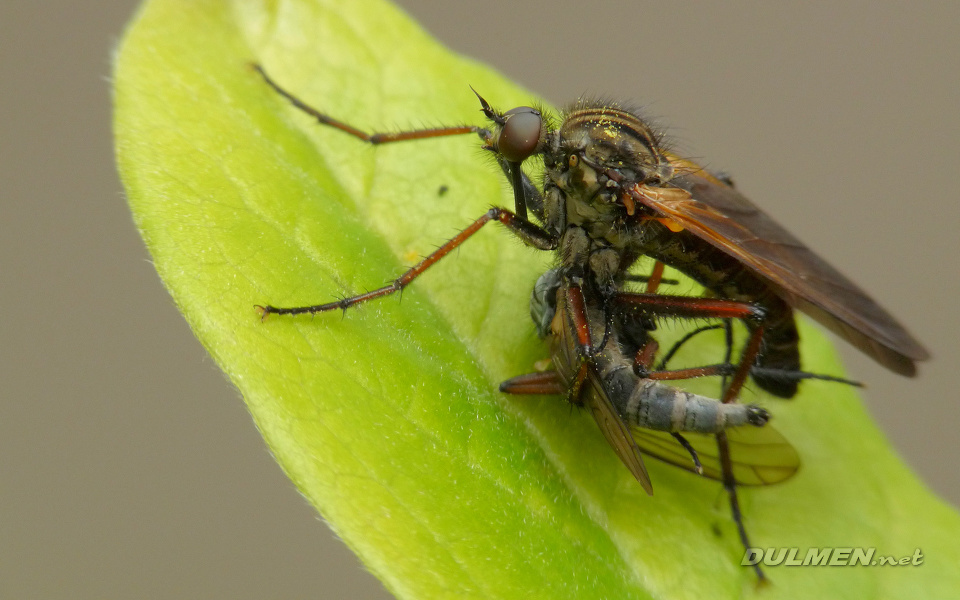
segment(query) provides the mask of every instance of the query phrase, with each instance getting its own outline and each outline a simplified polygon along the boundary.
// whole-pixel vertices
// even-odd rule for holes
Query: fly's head
[[[491,130],[480,130],[486,149],[495,154],[510,178],[516,195],[518,213],[525,215],[527,201],[523,190],[521,165],[532,156],[541,156],[545,166],[546,184],[558,187],[567,198],[579,204],[574,217],[567,208],[568,218],[608,224],[622,221],[645,209],[637,206],[627,190],[636,185],[661,186],[674,176],[674,168],[661,147],[661,139],[640,116],[618,106],[600,103],[580,102],[566,113],[559,127],[537,107],[521,106],[502,113],[493,108],[477,93],[484,114],[491,122]],[[535,213],[542,218],[540,207],[534,207]]]
[[[534,107],[524,106],[517,107],[502,113],[492,108],[487,101],[474,90],[480,102],[484,115],[491,121],[492,129],[483,135],[485,147],[509,164],[522,164],[527,158],[539,153],[544,142],[546,130],[542,111]]]
[[[491,122],[492,126],[491,130],[479,130],[485,149],[494,153],[503,170],[507,174],[514,192],[517,216],[526,219],[528,205],[538,218],[543,219],[543,205],[540,192],[534,188],[522,171],[522,163],[532,156],[541,155],[555,133],[550,131],[549,121],[540,109],[527,106],[520,106],[503,113],[494,109],[474,90],[482,106],[482,111]]]
[[[556,135],[556,141],[543,153],[548,177],[570,198],[583,204],[582,210],[595,211],[599,214],[624,218],[631,216],[643,208],[636,206],[627,192],[632,186],[642,184],[655,186],[665,184],[673,175],[673,168],[661,147],[660,137],[637,115],[619,107],[581,102],[567,113]]]

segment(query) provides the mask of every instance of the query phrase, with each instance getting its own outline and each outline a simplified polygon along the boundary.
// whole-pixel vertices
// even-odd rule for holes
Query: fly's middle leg
[[[269,314],[286,315],[313,314],[337,309],[344,310],[358,304],[401,291],[426,270],[478,232],[484,225],[492,221],[500,222],[527,244],[541,250],[551,250],[557,247],[556,238],[533,223],[521,219],[506,209],[493,207],[470,225],[389,284],[369,292],[322,304],[297,307],[276,307],[268,305],[259,305],[255,307],[264,320]]]

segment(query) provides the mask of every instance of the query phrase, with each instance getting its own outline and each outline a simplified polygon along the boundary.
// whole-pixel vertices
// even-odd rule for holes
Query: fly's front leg
[[[260,64],[252,63],[251,68],[258,73],[269,86],[298,109],[314,118],[321,124],[331,127],[348,134],[362,141],[375,145],[404,141],[416,140],[474,133],[479,135],[485,141],[489,139],[490,133],[485,129],[475,126],[458,126],[429,128],[397,132],[375,133],[367,133],[353,126],[338,120],[314,108],[281,86],[268,75]]]
[[[525,211],[527,207],[542,223],[545,219],[543,195],[526,174],[514,164],[512,164],[500,155],[496,154],[497,161],[513,190],[517,207],[523,206]],[[495,153],[491,146],[487,145],[485,149]],[[522,212],[518,211],[517,215],[526,218]]]
[[[280,308],[272,306],[256,306],[263,319],[270,314],[292,315],[317,313],[337,309],[343,310],[360,303],[400,291],[418,276],[444,256],[464,242],[489,221],[499,221],[530,246],[545,250],[554,250],[558,243],[556,236],[528,221],[523,214],[518,215],[501,208],[493,208],[468,227],[388,285],[366,293],[327,303],[302,307]],[[306,103],[274,81],[259,64],[252,64],[251,68],[258,73],[269,86],[298,109],[316,119],[319,123],[336,129],[372,145],[475,133],[489,146],[491,135],[488,130],[474,126],[460,126],[433,128],[387,133],[368,133],[319,111]],[[535,190],[527,178],[522,177],[525,187]]]
[[[528,245],[543,250],[554,250],[558,242],[554,236],[532,223],[521,219],[506,209],[494,207],[454,237],[441,246],[388,285],[366,293],[323,304],[308,306],[284,308],[257,305],[256,308],[264,320],[269,314],[287,315],[312,314],[338,309],[344,310],[360,303],[401,291],[417,277],[472,236],[486,224],[494,220],[501,223]]]

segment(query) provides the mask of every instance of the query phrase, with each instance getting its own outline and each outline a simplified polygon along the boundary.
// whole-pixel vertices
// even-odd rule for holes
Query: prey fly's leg
[[[566,391],[561,379],[556,371],[545,371],[516,376],[501,383],[499,387],[500,392],[516,395],[560,395]]]
[[[731,319],[723,319],[723,325],[725,348],[724,363],[731,363],[733,352],[733,327]],[[728,374],[723,374],[721,381],[721,391],[726,390],[728,382]]]
[[[489,222],[496,221],[501,223],[528,245],[543,250],[554,250],[557,246],[557,239],[553,236],[533,223],[521,219],[506,209],[494,207],[461,232],[434,251],[391,283],[375,290],[336,301],[317,305],[286,308],[281,308],[270,306],[256,306],[263,319],[270,314],[286,315],[313,314],[338,309],[344,310],[357,304],[395,293],[402,290],[427,269],[462,244]]]
[[[721,466],[722,484],[728,495],[733,519],[737,527],[740,540],[746,552],[752,547],[744,523],[738,497],[727,435],[725,431],[720,431],[716,436]],[[753,568],[758,579],[761,584],[767,581],[765,574],[758,564],[754,563]]]

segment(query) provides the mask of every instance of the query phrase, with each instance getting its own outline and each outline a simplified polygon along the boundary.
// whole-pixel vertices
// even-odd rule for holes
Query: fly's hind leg
[[[766,313],[758,306],[751,303],[731,300],[664,295],[653,293],[638,293],[620,292],[614,296],[613,301],[623,306],[631,307],[655,315],[673,316],[683,318],[705,318],[740,319],[755,324],[730,381],[723,394],[722,401],[728,403],[736,399],[759,352],[764,328],[762,323]],[[700,376],[691,372],[685,372],[678,375],[676,379]]]

